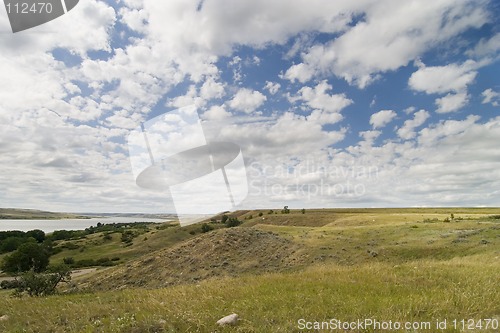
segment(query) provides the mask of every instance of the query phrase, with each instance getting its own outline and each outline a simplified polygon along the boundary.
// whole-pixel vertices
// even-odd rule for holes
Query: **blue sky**
[[[500,5],[494,1],[423,0],[408,2],[392,0],[332,1],[325,0],[255,1],[205,0],[169,1],[139,0],[106,1],[84,0],[62,17],[38,27],[12,35],[4,8],[0,9],[0,145],[2,172],[0,179],[0,206],[67,211],[127,212],[175,212],[170,192],[146,190],[137,185],[126,138],[142,123],[178,108],[195,106],[207,141],[229,141],[240,145],[247,172],[248,194],[238,208],[320,207],[499,206],[500,175]]]

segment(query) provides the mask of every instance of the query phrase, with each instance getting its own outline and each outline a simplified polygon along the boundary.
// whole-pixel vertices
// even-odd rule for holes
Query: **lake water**
[[[91,226],[96,226],[98,222],[103,224],[118,223],[147,222],[161,223],[170,221],[165,219],[144,218],[130,217],[107,217],[101,218],[81,219],[71,219],[49,220],[29,220],[15,219],[11,220],[7,219],[0,219],[0,231],[18,230],[23,231],[27,231],[35,229],[39,229],[47,233],[57,230],[83,230]]]

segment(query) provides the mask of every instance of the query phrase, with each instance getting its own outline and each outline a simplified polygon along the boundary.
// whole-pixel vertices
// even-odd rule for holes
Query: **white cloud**
[[[292,100],[300,100],[304,101],[307,106],[311,108],[328,112],[339,112],[346,107],[352,104],[354,102],[352,100],[347,98],[345,94],[328,94],[327,90],[328,91],[332,89],[332,86],[328,84],[325,79],[313,88],[307,86],[300,89],[297,97],[292,98]]]
[[[370,119],[370,123],[373,127],[375,129],[383,127],[393,120],[397,115],[393,110],[382,110],[378,112],[371,115]]]
[[[418,1],[372,0],[350,1],[305,0],[247,1],[213,0],[201,2],[193,0],[172,1],[128,0],[120,3],[119,20],[141,34],[132,35],[116,24],[115,10],[102,1],[88,0],[60,19],[23,34],[0,34],[0,162],[3,166],[0,198],[5,205],[26,206],[43,209],[72,210],[84,207],[89,210],[110,211],[142,210],[169,211],[168,199],[164,193],[150,193],[137,187],[131,174],[130,163],[123,144],[128,129],[137,126],[164,97],[170,106],[199,105],[211,137],[239,143],[248,161],[257,161],[266,166],[278,166],[285,171],[300,167],[309,157],[328,170],[355,166],[377,167],[377,178],[361,180],[367,192],[359,198],[347,190],[339,196],[331,193],[316,197],[308,191],[293,196],[301,203],[310,199],[316,205],[413,205],[417,203],[450,203],[489,204],[498,202],[499,175],[498,154],[500,118],[491,119],[480,125],[477,115],[462,121],[445,121],[417,131],[430,116],[425,110],[417,111],[396,133],[402,140],[387,140],[380,146],[374,144],[382,131],[375,130],[358,133],[364,141],[344,149],[340,144],[349,129],[323,125],[339,123],[343,118],[341,111],[354,102],[341,91],[336,91],[323,79],[332,73],[361,88],[371,84],[382,72],[396,70],[463,31],[486,22],[484,1]],[[253,113],[269,99],[280,99],[279,92],[291,92],[290,88],[271,77],[264,79],[268,97],[250,88],[238,89],[235,95],[226,96],[227,83],[221,80],[225,58],[234,59],[235,78],[243,85],[247,61],[255,68],[259,61],[251,54],[237,60],[232,52],[241,46],[258,49],[287,44],[296,34],[300,36],[285,57],[302,57],[302,62],[284,71],[283,78],[296,82],[310,82],[319,78],[319,82],[300,89],[291,100],[310,114],[299,115],[281,110],[268,114]],[[456,109],[468,99],[467,88],[474,80],[478,67],[461,64],[431,67],[441,72],[435,83],[427,77],[415,81],[419,91],[450,94],[439,99],[439,111]],[[298,187],[305,185],[340,184],[336,180],[311,172],[297,177],[276,177],[276,183]],[[471,56],[492,56],[498,49],[497,36],[479,43]],[[70,67],[50,55],[55,48],[62,48],[83,63]],[[334,37],[327,43],[312,45],[316,31]],[[497,93],[490,89],[482,93],[483,103],[496,103]],[[254,197],[257,206],[272,204],[273,194]],[[173,86],[189,88],[183,96],[166,95]],[[387,117],[374,117],[373,129],[386,126]],[[8,30],[6,14],[0,10],[0,29]],[[229,98],[214,105],[209,100]],[[268,59],[260,57],[262,69]],[[241,112],[233,116],[229,107]]]
[[[363,131],[359,133],[359,136],[363,138],[363,141],[359,143],[361,144],[359,145],[364,145],[373,146],[374,142],[382,133],[381,131],[373,130],[369,131]]]
[[[485,90],[481,93],[481,95],[483,98],[482,104],[486,104],[490,103],[494,106],[499,106],[500,100],[500,93],[494,91],[490,88]]]
[[[230,101],[228,105],[233,109],[241,112],[248,113],[252,113],[262,105],[267,99],[267,97],[258,91],[253,90],[246,88],[242,88],[238,90],[238,91]]]
[[[473,50],[469,50],[466,54],[470,56],[480,57],[491,56],[497,56],[498,52],[500,49],[500,32],[488,39],[484,38],[480,40]]]
[[[266,83],[264,87],[264,89],[268,90],[271,95],[275,95],[279,90],[281,87],[281,85],[280,84],[276,82],[266,81]]]
[[[444,121],[436,125],[426,128],[422,129],[419,136],[418,141],[421,146],[428,146],[437,144],[441,140],[458,135],[465,132],[478,121],[480,117],[476,115],[470,115],[464,120],[450,120]]]
[[[216,82],[214,78],[210,77],[204,82],[200,90],[200,95],[203,99],[208,100],[215,98],[220,98],[224,96],[225,94],[225,86],[224,84],[220,82]]]
[[[370,3],[364,12],[366,18],[357,24],[335,40],[330,42],[325,45],[319,44],[312,47],[303,55],[303,63],[307,69],[300,70],[307,73],[313,71],[318,74],[326,74],[333,73],[351,83],[363,88],[378,78],[378,73],[395,70],[415,59],[431,47],[456,35],[472,27],[478,28],[488,21],[488,16],[483,6],[486,2],[468,1],[457,2],[452,0],[435,1],[431,3],[425,0],[413,1],[410,5],[403,1],[388,0]],[[453,20],[447,19],[453,16]]]
[[[405,112],[406,114],[410,114],[416,111],[417,110],[416,107],[412,106],[406,108],[402,111]]]
[[[231,113],[226,110],[224,106],[223,106],[215,105],[217,106],[212,106],[209,110],[204,113],[203,116],[206,119],[214,121],[220,121],[228,118],[231,117]]]
[[[308,66],[303,63],[299,63],[301,64],[294,65],[289,68],[284,75],[283,78],[290,80],[292,82],[299,81],[300,83],[304,83],[308,81],[313,77],[314,71]]]
[[[420,110],[414,113],[414,118],[409,120],[405,121],[402,127],[397,130],[397,133],[399,137],[405,140],[413,139],[416,136],[415,129],[419,127],[424,124],[426,120],[431,116],[426,110]]]
[[[408,82],[411,89],[418,91],[422,91],[428,94],[433,94],[435,93],[442,94],[450,92],[461,92],[466,90],[468,85],[472,83],[477,76],[477,72],[473,70],[478,66],[474,61],[467,61],[461,65],[453,64],[442,66],[436,66],[428,67],[422,66],[415,72],[411,76]]]
[[[462,108],[469,103],[469,95],[466,93],[458,93],[456,94],[448,94],[441,98],[436,99],[435,103],[438,107],[436,111],[438,113],[448,113],[456,111]]]

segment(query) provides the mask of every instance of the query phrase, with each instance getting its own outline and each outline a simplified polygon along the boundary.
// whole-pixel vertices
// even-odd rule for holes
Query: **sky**
[[[4,7],[0,5],[0,206],[72,212],[175,212],[171,190],[145,188],[138,185],[128,138],[144,123],[183,108],[194,108],[206,142],[230,142],[239,146],[245,167],[247,190],[235,209],[275,208],[368,207],[500,206],[500,4],[493,0],[416,0],[410,1],[388,0],[249,0],[127,0],[111,1],[81,0],[73,10],[49,23],[13,34]]]

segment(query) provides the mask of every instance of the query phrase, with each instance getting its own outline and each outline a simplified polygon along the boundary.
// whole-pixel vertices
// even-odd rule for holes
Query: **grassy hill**
[[[70,293],[44,298],[7,298],[0,305],[0,316],[7,315],[8,319],[0,322],[0,331],[65,332],[246,332],[327,332],[331,330],[301,330],[297,321],[302,318],[308,321],[328,321],[336,318],[347,322],[367,318],[389,321],[432,322],[447,319],[449,328],[443,332],[460,332],[466,330],[452,327],[450,323],[453,319],[500,319],[500,209],[433,208],[429,209],[400,209],[308,210],[304,213],[293,210],[288,214],[268,210],[244,211],[232,213],[244,222],[241,226],[227,229],[219,222],[221,216],[214,217],[217,223],[207,223],[215,229],[202,234],[200,224],[182,228],[176,225],[151,226],[135,237],[130,245],[121,242],[120,233],[113,233],[105,240],[105,233],[96,233],[85,238],[57,243],[64,249],[50,260],[57,262],[68,256],[77,258],[120,257],[119,264],[75,279],[73,287],[65,289]],[[215,320],[233,312],[238,313],[242,319],[236,327],[220,329],[215,324]],[[370,328],[362,330],[355,329],[350,332],[381,332]],[[499,330],[482,328],[481,332],[495,332]],[[68,242],[73,243],[72,249],[64,246]]]
[[[76,214],[67,213],[51,212],[38,210],[26,209],[2,208],[0,208],[0,219],[60,219],[73,218],[71,219],[80,218],[88,218],[88,217]]]

